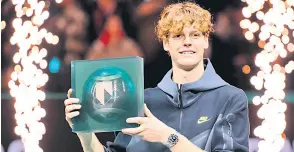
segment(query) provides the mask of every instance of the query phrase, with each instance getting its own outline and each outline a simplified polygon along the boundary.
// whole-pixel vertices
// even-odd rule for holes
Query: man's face
[[[184,27],[182,32],[178,34],[172,34],[168,37],[167,41],[163,43],[165,51],[169,52],[170,55],[172,60],[173,66],[176,66],[182,69],[189,70],[193,69],[199,62],[203,60],[204,50],[208,48],[208,37],[203,35],[202,32],[200,32],[191,26],[188,26]]]

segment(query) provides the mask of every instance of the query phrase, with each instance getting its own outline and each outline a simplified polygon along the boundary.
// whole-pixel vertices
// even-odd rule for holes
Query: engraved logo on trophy
[[[86,102],[86,107],[90,116],[94,119],[98,121],[105,122],[115,121],[120,117],[126,114],[128,109],[132,104],[131,97],[134,96],[134,85],[130,78],[126,72],[118,68],[114,67],[105,67],[107,68],[102,68],[96,71],[90,76],[86,82],[84,89],[85,89],[84,94],[84,98]]]

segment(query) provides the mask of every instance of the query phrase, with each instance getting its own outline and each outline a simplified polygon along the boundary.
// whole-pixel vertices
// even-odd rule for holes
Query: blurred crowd
[[[71,61],[76,60],[97,59],[114,57],[135,56],[143,57],[145,62],[144,75],[145,83],[145,87],[154,87],[171,67],[170,57],[163,50],[162,45],[157,39],[154,33],[154,27],[160,12],[168,3],[175,2],[175,0],[64,0],[59,5],[53,1],[46,1],[46,6],[49,10],[50,16],[43,25],[47,30],[59,36],[59,41],[58,45],[40,44],[48,50],[47,58],[49,62],[54,57],[59,59],[61,63],[60,70],[56,73],[52,73],[47,70],[49,77],[49,81],[46,86],[46,90],[53,92],[62,92],[67,91],[70,86],[70,65]],[[242,7],[241,1],[237,0],[226,0],[222,1],[204,0],[194,0],[202,6],[209,9],[213,13],[214,27],[215,31],[210,35],[210,46],[204,56],[210,58],[217,72],[223,79],[230,83],[243,89],[248,90],[252,87],[249,82],[250,76],[255,73],[253,56],[260,50],[256,43],[247,41],[244,37],[239,24],[243,18],[241,9]],[[17,50],[17,46],[12,46],[9,41],[13,31],[11,23],[15,16],[14,7],[11,1],[7,0],[3,0],[1,8],[1,18],[7,22],[7,27],[1,33],[1,51],[2,65],[1,69],[2,75],[2,91],[8,91],[8,83],[13,65],[12,57]],[[249,65],[251,69],[250,73],[246,75],[242,70],[243,65]]]

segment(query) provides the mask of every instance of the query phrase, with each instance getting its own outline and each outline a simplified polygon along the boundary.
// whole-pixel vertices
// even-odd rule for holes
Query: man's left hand
[[[174,129],[171,128],[166,125],[154,116],[147,107],[145,103],[144,108],[145,115],[148,117],[135,117],[129,118],[125,121],[128,123],[136,123],[140,125],[139,127],[134,128],[130,128],[122,129],[122,132],[125,134],[131,135],[132,136],[136,135],[141,136],[142,139],[146,141],[153,142],[160,142],[164,144],[167,142],[168,137],[170,134],[175,132]]]

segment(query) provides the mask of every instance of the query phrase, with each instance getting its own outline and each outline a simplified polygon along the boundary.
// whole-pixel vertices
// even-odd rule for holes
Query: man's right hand
[[[82,145],[84,151],[99,152],[103,152],[105,151],[103,146],[98,139],[94,133],[77,133],[77,135],[79,138]],[[65,115],[66,119],[72,129],[72,119],[80,114],[79,110],[81,109],[81,106],[78,98],[71,98],[72,93],[72,89],[69,89],[67,95],[68,97],[69,98],[64,101],[65,109]]]
[[[79,99],[77,98],[71,98],[72,93],[72,89],[70,89],[69,88],[67,96],[69,98],[64,101],[65,109],[65,115],[66,119],[70,126],[71,128],[72,126],[72,118],[78,116],[80,114],[77,110],[81,109],[81,105],[79,103]]]

